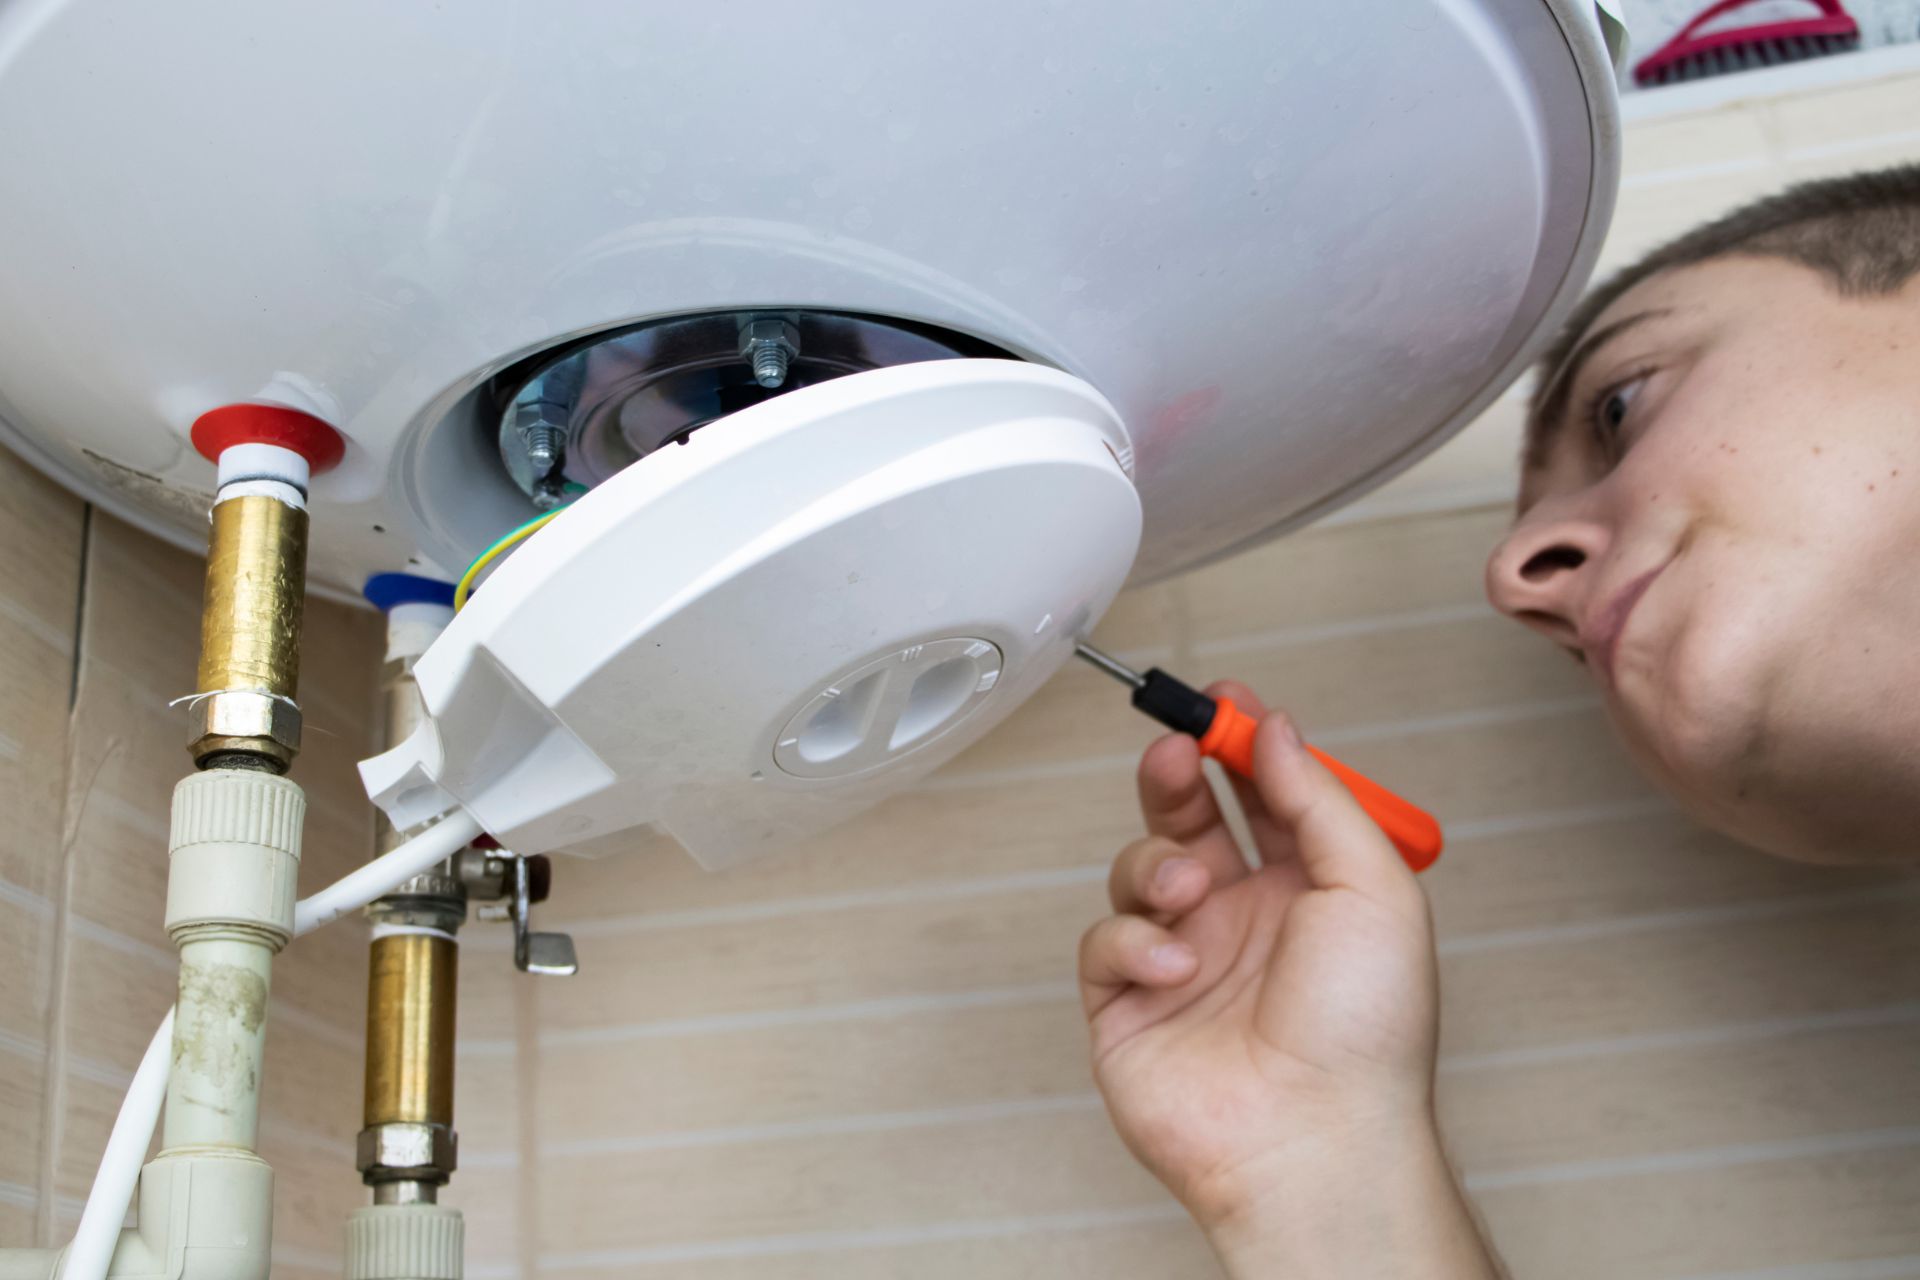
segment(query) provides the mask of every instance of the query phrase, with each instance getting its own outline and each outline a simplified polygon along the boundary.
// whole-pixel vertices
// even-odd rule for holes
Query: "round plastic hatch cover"
[[[430,718],[405,744],[361,766],[370,792],[402,829],[460,803],[516,852],[605,849],[642,822],[663,828],[710,868],[834,825],[931,770],[986,732],[1054,672],[1123,584],[1138,547],[1141,505],[1121,462],[1127,441],[1111,405],[1078,378],[1020,362],[964,359],[858,373],[757,404],[642,460],[584,496],[527,541],[475,594],[415,669]]]

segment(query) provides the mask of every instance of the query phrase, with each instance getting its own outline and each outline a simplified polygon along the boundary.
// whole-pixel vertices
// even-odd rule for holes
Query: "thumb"
[[[1255,735],[1253,754],[1253,781],[1270,814],[1293,832],[1300,860],[1310,885],[1317,889],[1350,888],[1371,897],[1390,900],[1421,894],[1413,875],[1388,838],[1344,785],[1306,750],[1296,727],[1286,713],[1274,712],[1263,718]]]

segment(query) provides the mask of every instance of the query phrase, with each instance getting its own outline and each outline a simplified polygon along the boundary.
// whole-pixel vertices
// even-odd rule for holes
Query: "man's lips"
[[[1613,685],[1615,652],[1630,615],[1650,585],[1671,564],[1670,560],[1632,580],[1618,592],[1581,632],[1581,643],[1591,662],[1596,666],[1609,686]]]

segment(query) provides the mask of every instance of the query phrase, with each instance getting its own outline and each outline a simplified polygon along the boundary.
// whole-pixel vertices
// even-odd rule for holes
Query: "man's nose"
[[[1518,523],[1491,555],[1486,569],[1486,589],[1490,600],[1498,610],[1564,646],[1579,649],[1579,626],[1590,582],[1607,548],[1608,535],[1604,527],[1592,521],[1562,518],[1527,518]]]

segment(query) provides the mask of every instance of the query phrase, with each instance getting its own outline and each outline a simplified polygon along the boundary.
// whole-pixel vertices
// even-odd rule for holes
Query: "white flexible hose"
[[[62,1277],[90,1276],[97,1280],[104,1277],[126,1216],[166,1094],[174,1015],[171,1006],[148,1046],[118,1112],[80,1220],[62,1266]]]
[[[463,810],[455,810],[419,834],[384,855],[360,867],[333,884],[296,903],[293,932],[296,938],[351,912],[359,910],[407,880],[446,860],[482,833],[478,822]]]
[[[148,1047],[124,1097],[75,1234],[60,1270],[61,1280],[104,1280],[164,1105],[170,1064],[174,1011],[171,1007]],[[294,936],[298,937],[366,905],[461,850],[482,832],[478,823],[463,811],[454,811],[418,835],[324,889],[295,904]]]

